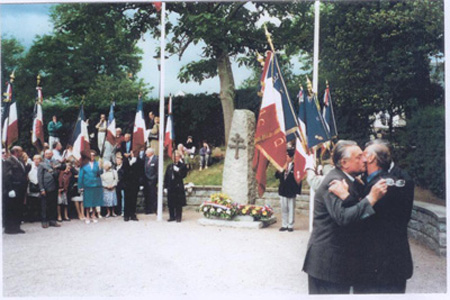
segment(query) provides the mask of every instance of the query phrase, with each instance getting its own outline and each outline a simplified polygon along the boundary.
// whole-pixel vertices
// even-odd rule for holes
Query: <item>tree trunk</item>
[[[227,52],[219,48],[216,53],[218,74],[220,81],[220,92],[219,97],[221,101],[223,112],[224,120],[225,140],[225,144],[227,144],[229,136],[234,108],[235,88],[234,79],[229,56]]]

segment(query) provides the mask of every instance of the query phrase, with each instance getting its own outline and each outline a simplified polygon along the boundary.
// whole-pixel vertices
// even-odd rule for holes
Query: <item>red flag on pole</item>
[[[132,150],[136,156],[138,155],[139,151],[141,151],[145,150],[146,136],[145,138],[146,127],[144,119],[143,108],[143,104],[141,95],[139,95],[137,109],[135,119],[133,134],[132,146]]]
[[[172,96],[170,96],[169,100],[167,121],[165,133],[164,145],[167,149],[167,153],[169,157],[172,157],[173,150],[174,134],[173,126],[172,105]]]
[[[80,111],[74,129],[72,138],[73,152],[73,156],[78,160],[84,160],[82,159],[89,160],[90,158],[90,145],[89,140],[88,127],[86,122],[84,113],[83,104],[81,104]]]
[[[161,11],[162,3],[163,2],[152,2],[158,12]]]
[[[17,107],[15,99],[13,93],[13,88],[12,83],[14,79],[14,74],[11,74],[11,80],[7,84],[6,91],[4,94],[5,97],[4,102],[2,124],[3,128],[2,135],[2,142],[5,148],[10,148],[14,142],[18,140],[18,132],[19,134],[18,128]]]
[[[263,97],[258,119],[255,135],[255,158],[253,162],[253,168],[257,171],[258,189],[260,198],[265,191],[265,169],[268,165],[265,160],[267,160],[275,166],[279,171],[283,171],[286,163],[286,151],[287,147],[284,115],[281,92],[275,84],[281,75],[274,63],[273,54],[268,52],[264,68],[268,67],[263,81],[264,85]]]
[[[294,176],[297,183],[299,184],[303,179],[306,175],[306,168],[310,167],[314,168],[315,164],[315,154],[311,150],[307,148],[306,132],[305,115],[306,111],[304,105],[304,92],[302,88],[301,88],[298,95],[299,103],[299,109],[297,117],[299,128],[300,135],[296,139],[296,145],[294,157]]]
[[[107,130],[106,137],[106,141],[112,145],[110,146],[114,147],[116,144],[116,124],[114,114],[114,110],[115,102],[113,102],[112,104],[111,102],[110,109],[107,124]]]

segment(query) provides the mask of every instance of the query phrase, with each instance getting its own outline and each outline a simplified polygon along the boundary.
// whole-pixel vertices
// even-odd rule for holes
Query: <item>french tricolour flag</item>
[[[116,124],[114,114],[115,101],[112,104],[111,102],[110,108],[107,125],[106,142],[110,143],[113,147],[116,145]]]
[[[306,113],[304,99],[304,93],[303,88],[301,88],[298,95],[299,103],[299,109],[297,117],[301,134],[296,141],[296,148],[294,156],[294,176],[297,183],[300,183],[301,181],[306,175],[307,166],[315,168],[315,154],[313,149],[308,149],[307,144],[306,126],[305,121],[306,120],[305,115]]]
[[[37,91],[37,97],[34,109],[32,131],[32,135],[31,139],[32,143],[36,148],[38,152],[42,151],[44,143],[44,138],[43,117],[42,106],[43,98],[42,89],[39,85],[36,89]]]
[[[255,158],[253,161],[253,167],[256,171],[256,178],[258,182],[258,192],[261,197],[265,190],[265,174],[267,166],[267,161],[273,164],[279,171],[283,171],[286,163],[286,150],[287,146],[286,135],[286,127],[282,101],[285,92],[284,87],[280,82],[281,78],[281,74],[276,63],[276,59],[273,53],[267,52],[266,60],[264,68],[268,68],[262,72],[267,72],[263,81],[264,89],[260,111],[255,134]]]
[[[143,108],[143,104],[141,95],[139,95],[135,120],[133,132],[132,149],[136,157],[138,155],[139,151],[141,151],[145,150],[146,137],[145,133],[146,131],[146,127],[144,119]]]
[[[167,121],[165,133],[164,145],[167,149],[167,153],[169,157],[172,157],[173,149],[173,144],[175,136],[174,135],[173,123],[172,108],[172,96],[170,96],[169,100]]]
[[[13,87],[11,82],[7,82],[7,86],[6,89],[4,102],[5,102],[3,114],[2,126],[2,142],[5,148],[10,148],[14,142],[18,140],[18,124],[17,111],[17,107],[15,99],[13,95]]]
[[[85,120],[85,116],[84,112],[83,105],[81,105],[78,117],[74,129],[72,139],[73,151],[73,155],[77,160],[86,159],[90,159],[90,145],[89,140],[88,129],[87,124]]]
[[[322,111],[325,126],[328,131],[330,137],[332,138],[337,137],[338,133],[337,132],[337,128],[334,114],[333,110],[333,106],[330,91],[330,89],[327,82],[327,86],[324,95],[324,100],[323,113]]]

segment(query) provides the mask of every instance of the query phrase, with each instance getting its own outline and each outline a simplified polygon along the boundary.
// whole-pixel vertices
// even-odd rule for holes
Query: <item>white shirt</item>
[[[31,183],[36,184],[38,184],[38,179],[37,172],[38,168],[33,162],[32,167],[28,174],[28,177]]]

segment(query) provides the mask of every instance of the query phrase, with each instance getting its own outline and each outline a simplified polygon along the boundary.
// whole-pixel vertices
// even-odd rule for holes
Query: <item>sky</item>
[[[0,7],[0,28],[2,37],[15,37],[28,49],[37,35],[51,34],[52,30],[52,26],[49,15],[51,4],[2,4]],[[218,93],[220,89],[219,77],[204,80],[201,85],[195,82],[185,83],[180,83],[177,77],[177,75],[182,66],[192,61],[196,61],[200,58],[201,44],[196,45],[191,45],[184,54],[181,60],[176,56],[169,57],[166,61],[165,93],[167,97],[169,93],[176,94],[180,92],[186,93]],[[160,45],[160,41],[154,39],[148,34],[138,42],[138,46],[144,51],[141,71],[136,75],[154,88],[149,97],[158,98],[158,91],[159,73],[157,70],[157,62],[153,57],[155,54],[155,49]],[[236,63],[232,65],[236,87],[251,75],[251,71],[245,67],[238,67]]]

